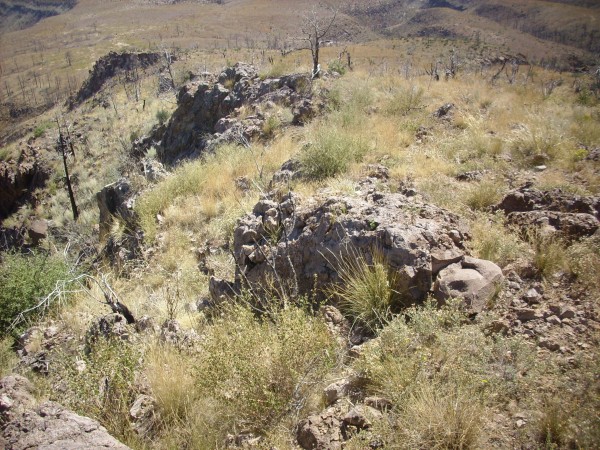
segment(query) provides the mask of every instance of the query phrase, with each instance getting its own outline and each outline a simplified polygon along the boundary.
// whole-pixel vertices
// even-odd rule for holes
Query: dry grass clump
[[[567,249],[567,255],[571,271],[578,278],[576,279],[590,290],[590,294],[600,296],[600,278],[598,275],[600,272],[600,236],[594,235],[590,237],[573,244]]]
[[[494,180],[485,180],[480,182],[473,184],[467,192],[465,202],[472,210],[486,210],[499,202],[502,198],[504,187],[502,184]]]
[[[363,326],[374,332],[383,327],[391,319],[395,301],[398,293],[394,289],[396,284],[395,275],[389,268],[382,251],[378,250],[373,251],[369,262],[360,252],[351,249],[347,255],[336,259],[337,271],[341,284],[331,288],[329,293],[337,300],[337,304],[342,312]]]
[[[502,213],[498,213],[493,215],[478,214],[471,224],[471,229],[472,239],[470,243],[471,247],[479,258],[490,260],[503,267],[512,262],[522,259],[528,259],[531,250],[528,245],[520,238],[518,233],[506,227],[504,223],[504,217]]]
[[[312,139],[303,150],[299,158],[302,165],[303,172],[307,178],[315,180],[321,180],[346,172],[352,164],[361,160],[368,150],[367,142],[364,138],[340,127],[322,125],[315,128],[311,136]]]
[[[89,347],[90,351],[75,355],[61,354],[54,354],[52,360],[53,368],[49,371],[51,379],[47,380],[54,388],[46,394],[52,399],[82,415],[94,417],[114,435],[126,443],[134,443],[136,439],[129,418],[129,409],[136,397],[135,382],[136,374],[140,367],[140,349],[122,340],[100,338]]]
[[[202,330],[202,350],[192,359],[190,355],[174,353],[172,349],[159,348],[151,354],[148,371],[150,387],[158,402],[158,409],[164,434],[159,437],[160,441],[179,448],[218,448],[224,445],[228,433],[250,432],[263,435],[279,426],[291,429],[296,418],[306,415],[318,406],[319,387],[325,376],[337,363],[337,347],[323,322],[296,307],[274,311],[258,320],[246,306],[232,305],[224,310],[223,315]]]
[[[424,91],[420,86],[413,85],[406,88],[399,88],[394,90],[385,101],[384,109],[383,110],[385,114],[393,116],[404,116],[423,107],[422,103]]]
[[[355,365],[365,378],[368,392],[388,398],[394,405],[387,415],[392,427],[379,423],[374,425],[374,433],[381,432],[386,448],[440,448],[480,448],[488,407],[494,403],[496,398],[513,399],[528,383],[520,374],[534,369],[534,349],[520,339],[486,336],[481,325],[467,324],[465,316],[456,302],[439,309],[430,301],[424,307],[407,309],[406,317],[397,317],[381,331],[379,340],[370,343]]]
[[[565,244],[559,237],[539,229],[533,229],[528,232],[526,237],[533,249],[533,265],[544,279],[548,279],[560,271],[569,271],[569,261]]]

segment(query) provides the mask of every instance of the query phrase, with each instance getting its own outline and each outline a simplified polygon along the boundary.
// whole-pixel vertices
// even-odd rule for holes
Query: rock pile
[[[548,191],[541,191],[534,188],[529,183],[508,193],[496,207],[497,210],[502,210],[507,216],[508,222],[525,231],[532,228],[542,228],[544,232],[558,233],[563,237],[569,239],[575,239],[585,236],[590,236],[598,230],[600,223],[600,197],[587,197],[568,194],[559,189]]]
[[[310,80],[308,76],[299,74],[261,80],[255,67],[244,63],[238,63],[234,66],[226,69],[215,77],[209,74],[197,77],[183,87],[179,92],[177,97],[178,105],[162,135],[153,137],[155,141],[162,140],[157,152],[161,161],[167,164],[172,164],[181,159],[199,156],[204,151],[224,142],[243,142],[259,136],[263,133],[263,126],[272,109],[277,105],[291,108],[293,115],[293,123],[301,124],[311,119],[323,106],[319,100],[313,98],[310,88]],[[244,105],[250,110],[250,114],[241,115],[239,108]]]

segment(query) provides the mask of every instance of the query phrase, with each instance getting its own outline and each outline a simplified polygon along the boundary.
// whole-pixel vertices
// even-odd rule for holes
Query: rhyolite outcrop
[[[157,155],[163,163],[171,165],[183,159],[197,157],[223,143],[234,142],[245,144],[264,135],[263,125],[268,118],[276,114],[274,110],[276,106],[289,108],[293,116],[292,122],[301,125],[316,115],[323,107],[323,101],[314,97],[311,91],[311,80],[307,74],[296,74],[275,78],[260,79],[256,67],[243,63],[237,63],[232,67],[226,68],[219,75],[201,74],[181,88],[177,96],[178,107],[173,113],[164,131],[160,130],[150,141],[161,141],[157,148]],[[240,110],[243,105],[247,108],[243,115]]]
[[[331,286],[342,281],[338,272],[341,262],[346,258],[362,258],[372,263],[374,251],[380,252],[395,275],[396,284],[393,288],[400,293],[401,303],[406,304],[422,301],[433,292],[440,302],[452,297],[464,297],[467,306],[480,311],[498,283],[503,279],[501,271],[495,264],[469,257],[464,244],[469,232],[458,216],[435,206],[422,202],[415,196],[369,190],[353,196],[335,196],[319,200],[314,199],[303,201],[293,193],[262,198],[255,206],[252,213],[241,218],[234,232],[233,248],[236,265],[236,276],[233,283],[212,279],[211,292],[215,301],[247,288],[255,292],[275,291],[280,294],[301,295],[327,292]],[[451,265],[453,271],[443,271]]]

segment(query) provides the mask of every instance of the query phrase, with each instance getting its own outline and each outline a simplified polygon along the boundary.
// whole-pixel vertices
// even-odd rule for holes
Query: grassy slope
[[[156,237],[144,266],[112,280],[114,288],[136,316],[151,315],[158,324],[174,314],[186,329],[193,328],[204,337],[208,350],[200,355],[145,339],[133,346],[102,344],[87,357],[74,348],[69,355],[56,354],[52,382],[63,382],[59,401],[96,418],[135,448],[211,448],[222,443],[227,433],[246,429],[266,436],[265,447],[293,448],[293,429],[299,418],[321,409],[320,389],[349,369],[369,373],[367,393],[390,396],[397,404],[387,420],[375,422],[375,431],[390,446],[432,448],[457,444],[447,436],[457,436],[466,448],[486,448],[500,441],[500,447],[569,445],[576,436],[583,447],[593,445],[594,390],[597,385],[590,361],[597,353],[597,340],[587,352],[573,345],[575,363],[562,373],[560,364],[571,364],[559,355],[536,356],[535,345],[518,339],[488,338],[484,326],[499,312],[466,327],[458,311],[413,311],[409,325],[398,318],[382,334],[382,340],[358,361],[342,361],[321,320],[296,309],[279,311],[274,307],[269,320],[257,322],[243,305],[224,309],[222,317],[211,320],[189,312],[188,306],[207,293],[208,277],[198,272],[197,252],[207,239],[216,245],[228,239],[236,219],[252,206],[272,174],[288,157],[301,155],[305,142],[359,141],[368,149],[360,162],[350,161],[346,171],[318,183],[298,183],[293,187],[304,198],[354,194],[354,182],[363,176],[366,163],[382,163],[390,168],[392,190],[402,183],[414,185],[428,201],[460,213],[473,227],[472,253],[504,265],[536,260],[534,246],[503,226],[502,220],[485,209],[508,190],[508,184],[533,179],[542,188],[560,187],[567,191],[596,195],[600,192],[597,163],[582,160],[589,148],[600,146],[600,118],[597,101],[582,102],[569,75],[560,75],[564,82],[549,95],[541,88],[559,75],[535,68],[533,83],[521,74],[514,85],[488,82],[495,71],[461,72],[453,81],[432,83],[422,70],[433,57],[448,58],[452,45],[426,39],[407,42],[381,40],[350,47],[357,70],[338,80],[326,80],[314,87],[328,89],[339,104],[333,112],[300,130],[277,129],[272,143],[255,143],[253,153],[226,146],[213,158],[186,164],[158,185],[150,185],[138,204]],[[152,76],[142,86],[143,97],[150,99],[145,110],[127,98],[119,85],[113,90],[120,114],[85,104],[66,119],[89,127],[88,157],[76,167],[79,193],[86,203],[83,224],[72,232],[88,235],[97,216],[93,195],[102,183],[113,179],[128,166],[123,156],[131,131],[145,131],[154,123],[156,110],[173,108],[172,98],[155,99]],[[600,299],[597,281],[597,243],[590,241],[575,249],[553,248],[586,290],[592,312]],[[128,422],[128,409],[136,392],[148,389],[157,398],[161,419],[152,442],[137,439]],[[107,309],[84,292],[56,319],[60,325],[81,338],[93,320]],[[99,54],[112,45],[139,37],[126,33],[127,21],[135,20],[134,13],[85,2],[114,29],[119,19],[123,32],[104,40],[102,26],[85,42]],[[229,57],[234,60],[254,56],[265,72],[273,68],[256,52],[230,49],[226,57],[219,52],[194,52],[179,67],[220,69]],[[69,226],[66,199],[57,183],[52,197],[34,212]],[[218,251],[207,258],[216,275],[231,279],[232,263],[227,251]],[[280,58],[274,52],[276,69],[307,70],[311,64],[306,53]],[[490,170],[479,183],[459,183],[453,175],[465,170]],[[457,105],[449,122],[434,119],[431,114],[447,101]],[[531,155],[541,151],[548,153],[547,170],[540,174],[533,173]],[[111,377],[115,394],[107,400],[96,389],[105,376]],[[191,5],[182,4],[170,12],[192,26]],[[246,194],[235,188],[235,179],[241,175],[255,182]],[[517,430],[512,415],[526,411],[528,422]],[[543,283],[548,296],[560,298],[552,278]],[[429,137],[419,144],[414,136],[421,125],[429,129]],[[176,29],[149,28],[148,37],[163,31],[176,40]],[[76,371],[75,359],[84,359],[88,368],[84,378]],[[341,49],[329,48],[323,55],[324,61],[334,60]],[[52,131],[34,143],[52,147]],[[139,18],[145,30],[159,15]],[[365,448],[359,435],[348,448]],[[228,4],[231,9],[248,5],[242,0]],[[219,30],[205,28],[209,42]],[[101,293],[92,286],[90,296],[101,299]],[[269,27],[262,15],[255,26]],[[85,27],[93,27],[94,17],[88,17]],[[562,403],[551,402],[559,392]],[[227,384],[229,378],[245,382]],[[545,268],[550,275],[558,266]],[[164,219],[156,224],[157,211]],[[143,211],[146,200],[153,207]],[[468,49],[457,47],[464,57]]]

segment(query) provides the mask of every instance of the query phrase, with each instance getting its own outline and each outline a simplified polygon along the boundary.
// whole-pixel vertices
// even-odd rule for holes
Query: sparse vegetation
[[[364,157],[367,152],[367,146],[365,140],[358,135],[351,134],[349,131],[336,127],[326,127],[322,126],[317,128],[311,137],[312,141],[308,143],[300,155],[300,159],[304,173],[309,178],[317,180],[322,180],[346,172],[352,163],[360,161]]]
[[[424,25],[455,37],[390,38],[372,26],[381,14],[376,5],[354,5],[351,18],[340,10],[334,20],[345,30],[325,41],[311,42],[312,54],[282,36],[297,33],[299,2],[282,0],[276,15],[271,2],[149,2],[142,8],[130,8],[130,1],[105,3],[81,0],[68,16],[57,16],[23,32],[5,32],[0,52],[3,96],[0,163],[8,169],[33,152],[48,183],[28,193],[32,199],[3,221],[0,246],[9,245],[10,231],[41,218],[49,220],[48,245],[57,255],[0,252],[0,371],[24,373],[36,383],[36,393],[101,422],[109,431],[134,449],[201,449],[237,446],[240,439],[257,439],[257,448],[297,448],[299,424],[310,415],[327,411],[322,389],[344,378],[353,386],[335,402],[339,424],[348,409],[365,407],[370,396],[386,401],[381,413],[366,409],[369,426],[341,425],[345,449],[594,448],[598,441],[598,344],[594,329],[599,297],[600,244],[596,235],[576,239],[545,229],[516,229],[510,216],[494,208],[508,191],[529,183],[539,191],[560,188],[565,195],[591,196],[600,193],[597,150],[600,146],[598,75],[553,71],[566,64],[579,64],[567,42],[578,42],[583,63],[591,67],[594,55],[588,52],[597,26],[580,15],[587,7],[557,1],[539,8],[533,20],[530,5],[521,5],[534,40],[503,14],[515,11],[510,5],[496,11],[465,3],[462,13],[444,7],[410,12],[401,28],[392,22],[406,12],[403,2],[381,2],[388,33],[419,35]],[[417,205],[425,202],[448,210],[453,229],[423,234],[424,248],[440,250],[443,265],[466,255],[492,261],[503,269],[504,279],[483,312],[475,314],[459,299],[406,306],[396,284],[398,277],[380,252],[327,257],[336,274],[312,267],[316,280],[329,285],[308,298],[240,292],[232,298],[213,298],[212,283],[246,277],[264,256],[269,267],[311,257],[306,250],[281,262],[269,258],[301,228],[314,233],[300,208],[334,198],[358,196],[376,204],[392,197],[407,203],[411,225],[419,227],[430,211]],[[258,124],[250,138],[207,150],[200,158],[179,163],[153,178],[139,168],[166,151],[158,138],[141,162],[131,145],[168,121],[179,102],[191,100],[195,89],[238,61],[252,62],[259,76],[255,89],[272,89],[270,79],[301,72],[303,77],[285,79],[294,88],[264,104],[237,103],[247,78],[224,80],[235,109],[227,109],[226,119]],[[42,332],[29,347],[29,357],[47,363],[48,374],[40,377],[27,369],[28,361],[17,355],[7,329],[15,315],[45,296],[69,271],[61,252],[110,280],[115,294],[148,327],[144,332],[123,323],[128,339],[90,337],[91,326],[107,313],[106,292],[96,285],[75,293],[69,307],[53,309],[47,324],[34,314],[24,326],[38,324]],[[166,55],[160,65],[115,79],[109,87],[71,111],[62,107],[68,94],[77,91],[94,58],[117,47],[147,49]],[[96,193],[105,185],[125,177],[135,192],[136,224],[114,218],[110,248],[99,249]],[[65,155],[81,215],[76,223],[68,212],[69,199],[49,128],[56,116],[68,126],[76,146]],[[276,201],[293,191],[293,211],[286,216],[274,206],[257,221],[240,253],[233,246],[238,221],[263,197]],[[130,410],[139,394],[151,396],[155,405],[147,432],[137,434]],[[315,117],[296,127],[299,98],[308,94]],[[382,243],[391,237],[369,218],[352,239],[376,232]],[[300,171],[289,180],[271,180],[286,160],[294,167],[297,159]],[[319,59],[344,77],[326,75],[308,80]],[[533,65],[500,63],[496,55],[526,54]],[[423,283],[438,276],[425,250]],[[126,246],[128,233],[138,232],[140,248],[131,254]],[[328,27],[333,17],[316,8],[313,18]],[[129,271],[111,259],[137,256]],[[44,342],[47,326],[59,331],[55,341]],[[193,82],[175,93],[172,79]],[[323,222],[336,232],[337,212]],[[557,20],[544,29],[538,16]],[[353,54],[351,71],[341,56]],[[568,23],[588,28],[557,30]],[[278,224],[264,233],[270,217]],[[263,255],[249,253],[264,244]]]

